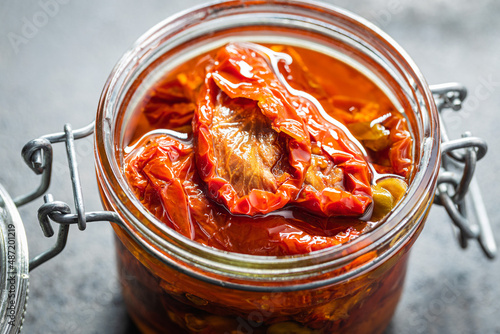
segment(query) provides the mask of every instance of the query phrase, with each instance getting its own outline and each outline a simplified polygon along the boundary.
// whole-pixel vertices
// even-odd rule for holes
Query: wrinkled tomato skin
[[[252,73],[258,72],[262,77],[252,74],[249,82],[241,82],[249,78],[238,72],[241,57],[251,57],[249,50],[236,48],[231,45],[218,52],[216,59],[217,64],[207,75],[204,89],[200,94],[198,106],[193,121],[197,161],[201,177],[206,182],[209,189],[209,195],[226,206],[233,214],[243,214],[252,216],[256,214],[266,214],[281,208],[298,195],[303,181],[305,171],[309,165],[310,153],[308,134],[303,120],[294,111],[288,100],[284,98],[284,89],[278,90],[279,81],[265,63],[265,58],[253,58],[256,62],[251,64]],[[293,169],[289,178],[278,187],[274,193],[260,189],[253,189],[244,196],[238,196],[231,183],[217,175],[216,167],[219,163],[214,156],[214,146],[211,128],[215,106],[218,94],[226,94],[231,98],[243,98],[257,101],[261,112],[267,117],[272,124],[272,128],[280,134],[286,134],[288,146],[287,153],[290,165]]]
[[[251,215],[269,213],[281,208],[290,202],[317,214],[327,216],[360,216],[371,202],[370,174],[367,164],[361,152],[341,128],[325,119],[316,105],[303,96],[294,94],[293,90],[280,80],[274,69],[269,66],[269,62],[274,63],[275,53],[267,53],[246,44],[230,44],[220,49],[215,58],[214,67],[207,73],[205,86],[200,95],[193,123],[194,134],[198,165],[202,179],[207,183],[210,195],[223,204],[233,213]],[[243,98],[257,101],[261,111],[270,121],[274,130],[288,136],[288,154],[290,166],[294,169],[289,179],[272,192],[254,189],[247,196],[239,197],[229,182],[218,175],[216,166],[220,163],[214,156],[214,143],[211,129],[218,94],[225,94],[231,98]],[[303,185],[305,173],[310,164],[311,152],[310,153],[311,139],[322,146],[323,153],[345,172],[344,185],[319,191]]]

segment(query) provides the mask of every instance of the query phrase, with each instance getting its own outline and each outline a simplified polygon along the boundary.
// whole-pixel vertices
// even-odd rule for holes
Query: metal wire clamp
[[[45,237],[52,237],[54,233],[50,220],[59,223],[59,229],[56,242],[53,247],[30,260],[29,269],[32,270],[60,253],[66,245],[70,225],[77,224],[80,230],[85,230],[87,222],[106,221],[116,223],[121,225],[121,221],[116,213],[108,211],[85,212],[85,210],[74,145],[75,139],[85,138],[94,132],[94,121],[92,123],[80,129],[72,130],[71,125],[67,124],[63,127],[65,132],[46,135],[30,141],[23,147],[22,154],[25,162],[36,174],[41,175],[41,181],[39,187],[30,193],[15,198],[14,203],[19,207],[45,194],[50,184],[52,168],[52,143],[65,142],[71,180],[76,213],[71,215],[71,209],[66,203],[54,200],[52,195],[48,194],[44,196],[45,203],[38,209],[38,220]]]
[[[486,256],[492,260],[496,255],[497,249],[487,213],[479,188],[474,176],[477,162],[483,158],[487,151],[487,143],[482,139],[474,136],[469,132],[462,133],[462,138],[450,140],[441,114],[444,109],[451,109],[455,111],[459,111],[467,94],[467,90],[463,85],[456,83],[443,84],[430,86],[439,112],[441,133],[441,153],[442,157],[441,168],[437,183],[437,188],[434,203],[444,206],[456,228],[458,241],[462,248],[467,248],[469,240],[477,240]]]

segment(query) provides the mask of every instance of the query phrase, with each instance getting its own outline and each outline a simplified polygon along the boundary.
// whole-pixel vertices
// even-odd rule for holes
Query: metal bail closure
[[[443,84],[430,86],[440,115],[441,135],[441,153],[442,157],[441,168],[437,183],[437,188],[434,203],[444,206],[458,231],[458,241],[462,248],[467,248],[469,239],[477,239],[484,253],[488,258],[493,259],[496,255],[497,249],[489,220],[479,187],[474,177],[477,162],[483,158],[487,151],[487,144],[482,138],[474,137],[469,131],[462,133],[462,138],[453,140],[449,139],[441,113],[445,109],[452,109],[459,112],[468,90],[462,85],[457,83],[447,83]]]
[[[94,122],[82,128],[74,131],[69,123],[64,126],[64,132],[51,134],[32,140],[25,145],[22,151],[22,155],[26,163],[36,174],[41,175],[41,182],[37,189],[14,199],[13,203],[19,207],[45,194],[50,184],[52,160],[52,144],[61,142],[65,143],[71,180],[76,214],[72,214],[69,204],[54,200],[51,194],[44,195],[44,203],[38,210],[38,218],[42,231],[46,237],[53,237],[54,231],[50,221],[58,223],[59,227],[56,242],[53,247],[31,259],[29,263],[29,270],[32,270],[60,253],[66,245],[70,225],[75,224],[81,230],[85,230],[87,222],[106,221],[121,224],[121,221],[116,213],[107,211],[85,212],[83,197],[76,159],[74,141],[92,134],[94,130]]]

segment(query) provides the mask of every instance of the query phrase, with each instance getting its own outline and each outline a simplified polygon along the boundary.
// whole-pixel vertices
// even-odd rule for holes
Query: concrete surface
[[[75,128],[85,125],[93,119],[102,87],[115,62],[143,32],[167,16],[201,2],[193,0],[175,1],[84,1],[58,0],[59,7],[46,7],[50,0],[31,1],[1,1],[0,6],[0,157],[0,181],[12,194],[17,195],[34,187],[38,180],[25,166],[20,155],[21,147],[31,138],[61,130],[64,123],[69,121]],[[478,180],[484,192],[486,204],[498,241],[500,234],[500,213],[497,200],[500,196],[500,183],[497,173],[499,163],[500,85],[500,2],[493,0],[443,0],[429,1],[392,0],[360,1],[339,0],[331,2],[371,19],[385,30],[405,48],[422,70],[429,83],[456,81],[463,83],[469,88],[471,99],[463,113],[454,118],[453,133],[458,136],[462,130],[470,130],[488,140],[490,151],[478,168]],[[405,292],[387,334],[434,333],[500,333],[500,267],[498,261],[487,261],[474,242],[467,251],[461,251],[453,237],[449,220],[441,207],[434,207],[423,232],[414,247]],[[72,228],[67,248],[60,256],[32,273],[30,281],[30,298],[24,333],[135,333],[123,307],[116,277],[112,233],[109,225],[95,223],[82,233]],[[87,209],[100,209],[93,166],[92,142],[87,140],[77,144],[77,150]],[[54,242],[44,238],[36,221],[36,211],[42,200],[22,208],[32,256],[44,250]],[[55,147],[55,175],[50,191],[57,199],[72,203],[63,147]],[[35,22],[41,27],[23,31],[24,25]],[[12,44],[12,33],[25,39]]]

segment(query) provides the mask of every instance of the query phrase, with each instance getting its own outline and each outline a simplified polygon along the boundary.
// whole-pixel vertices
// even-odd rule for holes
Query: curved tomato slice
[[[169,137],[147,139],[147,144],[126,157],[126,163],[125,174],[129,183],[137,196],[150,212],[160,219],[169,223],[171,227],[187,237],[193,239],[195,228],[191,219],[189,209],[189,204],[184,187],[183,180],[192,178],[194,167],[192,149],[190,145],[183,144]]]
[[[220,50],[217,55],[215,65],[207,74],[204,89],[200,94],[193,124],[197,166],[201,177],[207,185],[209,196],[226,207],[232,213],[250,215],[265,214],[281,208],[297,196],[302,186],[304,177],[310,162],[310,143],[306,125],[293,104],[296,99],[285,89],[267,63],[265,58],[257,55],[255,50],[231,44]]]
[[[407,130],[406,119],[400,116],[393,116],[384,122],[384,126],[390,130],[390,139],[391,143],[389,151],[389,159],[394,173],[406,177],[410,174],[412,162],[411,157],[412,140],[410,132]]]
[[[164,82],[156,87],[155,87],[154,91],[150,92],[146,98],[148,99],[147,103],[144,108],[143,112],[147,119],[153,124],[157,124],[165,126],[165,127],[174,128],[179,125],[184,125],[189,112],[194,112],[195,106],[189,97],[185,88],[179,80],[177,78]]]
[[[318,102],[311,96],[290,87],[281,76],[278,67],[279,60],[286,60],[286,56],[249,43],[227,45],[218,52],[214,67],[208,71],[204,92],[200,96],[193,123],[197,152],[197,162],[202,179],[207,183],[211,197],[225,205],[232,213],[252,215],[274,211],[289,203],[306,208],[315,213],[328,216],[361,215],[371,202],[370,173],[366,162],[360,149],[340,123],[328,117]],[[320,190],[303,182],[311,163],[311,141],[315,142],[322,156],[340,169],[342,176],[341,182],[326,184]],[[267,174],[258,185],[251,181],[244,192],[235,180],[251,180],[253,175],[257,176]],[[288,165],[292,168],[275,168],[280,155],[285,153],[289,163],[282,163],[280,167]],[[261,151],[270,152],[274,159],[268,159],[268,165],[264,166]],[[248,127],[248,119],[257,120],[256,126]],[[244,137],[246,145],[239,145],[238,137]],[[270,134],[267,141],[255,140]],[[272,174],[273,170],[279,170],[280,175]],[[233,130],[227,131],[228,121]],[[234,122],[235,117],[245,121]],[[217,131],[223,127],[227,132]],[[228,141],[235,145],[227,145]],[[244,129],[251,129],[252,133]]]
[[[351,157],[346,157],[350,159],[343,163],[335,164],[333,158],[313,146],[313,151],[319,154],[313,154],[311,165],[306,175],[303,189],[298,198],[294,203],[299,206],[307,208],[309,212],[330,216],[358,216],[363,214],[371,202],[371,189],[366,189],[366,182],[370,182],[366,178],[363,183],[355,177],[362,177],[367,174],[366,167]]]

